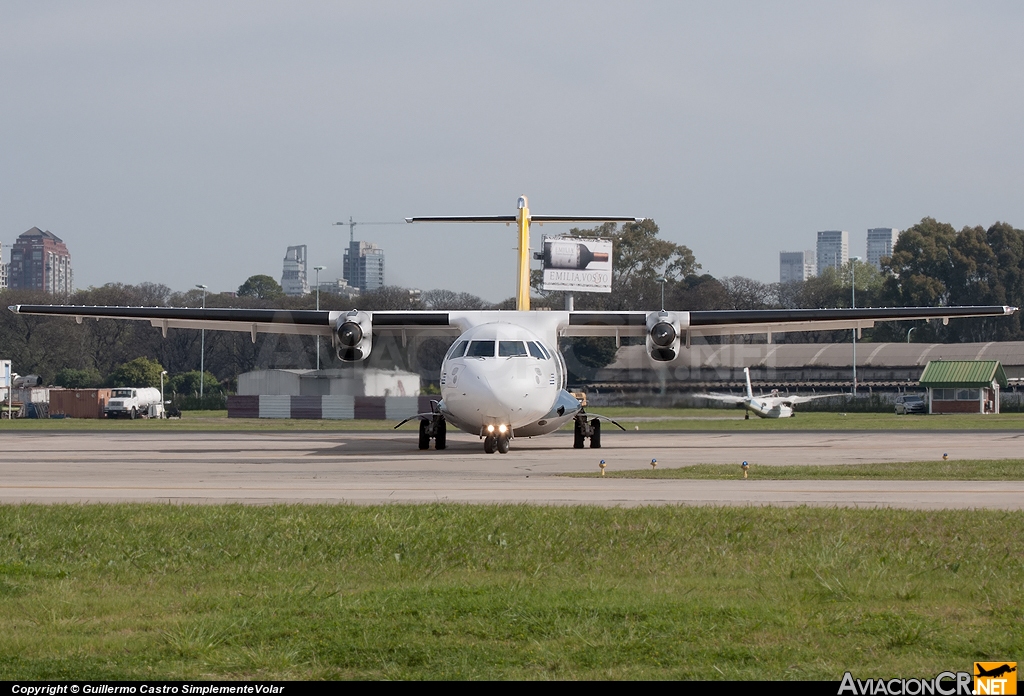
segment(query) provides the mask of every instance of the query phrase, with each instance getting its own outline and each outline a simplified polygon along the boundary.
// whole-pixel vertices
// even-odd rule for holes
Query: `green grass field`
[[[921,416],[897,416],[892,413],[857,413],[809,412],[785,419],[744,419],[742,411],[731,409],[661,409],[634,407],[591,408],[595,412],[618,420],[626,429],[656,430],[727,431],[848,430],[1024,430],[1024,412],[983,416],[974,414]],[[50,419],[37,420],[33,419],[0,420],[0,431],[85,431],[92,430],[115,431],[238,431],[252,430],[309,431],[385,430],[393,428],[397,421],[378,420],[228,419],[226,411],[187,411],[181,419],[162,420]],[[414,431],[415,424],[408,427]]]
[[[846,669],[859,676],[933,676],[943,670],[967,670],[976,659],[1015,659],[1024,653],[1024,514],[1003,512],[661,507],[630,509],[522,506],[187,506],[149,505],[31,506],[0,506],[0,679],[292,678],[516,679],[838,679]]]
[[[1007,459],[1003,460],[959,460],[833,465],[806,465],[796,466],[756,465],[749,468],[748,475],[751,480],[945,480],[978,481],[1024,480],[1024,460]],[[620,470],[606,470],[605,476],[611,478],[654,479],[692,479],[715,480],[741,479],[744,473],[738,465],[702,464],[675,468],[651,468]],[[599,477],[600,473],[565,473],[569,477],[590,478]]]
[[[1024,652],[1024,512],[658,507],[631,509],[522,506],[330,506],[0,505],[0,679],[208,679],[837,679],[848,669],[858,676],[933,676],[942,670],[967,670],[975,659],[1014,659]],[[642,430],[889,430],[1024,429],[1024,415],[905,417],[883,414],[801,413],[796,419],[743,421],[741,412],[706,410],[594,409]],[[384,430],[394,422],[228,419],[225,412],[192,412],[179,421],[1,421],[0,430],[229,431]],[[1021,480],[1024,460],[751,468],[752,478]],[[608,476],[740,478],[739,467],[702,465],[675,469],[609,472]]]

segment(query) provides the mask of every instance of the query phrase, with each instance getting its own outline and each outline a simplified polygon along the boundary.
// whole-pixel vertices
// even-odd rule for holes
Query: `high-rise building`
[[[839,271],[848,260],[849,254],[848,235],[847,231],[832,230],[834,231],[818,231],[817,236],[816,259],[817,273],[822,273],[825,268],[832,267]]]
[[[812,249],[800,252],[780,252],[780,282],[783,283],[804,281],[816,275],[815,253]]]
[[[374,243],[352,240],[344,255],[343,266],[343,276],[350,286],[358,287],[361,292],[371,292],[385,285],[384,274],[384,252]]]
[[[901,231],[894,228],[873,228],[868,230],[867,237],[866,259],[869,264],[872,264],[881,269],[881,258],[891,256],[898,237]]]
[[[283,262],[283,270],[281,284],[282,289],[287,296],[302,296],[309,294],[310,290],[307,278],[307,245],[288,246]]]
[[[2,243],[0,243],[0,289],[8,288],[8,264],[3,263]]]
[[[34,227],[19,236],[12,248],[8,276],[9,287],[13,289],[29,289],[42,291],[52,294],[68,294],[73,292],[73,276],[70,253],[62,240],[50,232]]]

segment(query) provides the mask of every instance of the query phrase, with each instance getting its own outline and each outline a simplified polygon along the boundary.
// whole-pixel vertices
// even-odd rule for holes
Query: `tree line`
[[[668,310],[694,310],[851,307],[884,306],[1024,305],[1024,232],[1005,223],[957,229],[928,217],[902,233],[881,269],[856,260],[838,270],[830,268],[804,282],[779,284],[737,276],[717,278],[703,272],[690,248],[660,238],[657,224],[653,220],[570,231],[581,236],[611,237],[614,241],[612,294],[576,293],[575,309],[612,310],[648,310],[660,307],[662,289]],[[41,375],[45,383],[79,387],[112,385],[127,378],[122,367],[142,357],[153,363],[129,378],[151,380],[165,369],[168,388],[180,394],[197,393],[202,379],[205,393],[234,389],[237,374],[262,368],[316,368],[315,338],[260,333],[253,343],[248,332],[206,331],[204,355],[205,376],[199,373],[201,336],[198,330],[170,329],[165,340],[160,330],[144,322],[37,317],[0,311],[0,358],[11,359],[17,373]],[[61,298],[34,292],[7,290],[0,292],[3,305],[65,303],[85,305],[200,307],[203,300],[201,289],[177,292],[164,285],[111,283]],[[514,297],[493,305],[471,294],[438,289],[421,292],[393,285],[350,299],[321,292],[320,305],[323,310],[480,309],[515,309]],[[958,320],[944,327],[940,322],[886,323],[864,333],[864,341],[904,341],[912,327],[914,342],[961,342],[1024,340],[1019,315],[1007,318]],[[407,368],[434,380],[450,338],[402,339],[376,336],[370,366]],[[233,294],[207,294],[206,307],[314,309],[316,296],[286,297],[273,277],[254,274]],[[600,367],[611,361],[615,351],[613,339],[574,339],[565,346],[586,367]],[[532,275],[535,308],[563,309],[565,293],[541,291],[539,270]],[[827,342],[847,340],[850,332],[777,334],[778,342]],[[337,361],[327,339],[321,342],[321,368],[349,369]],[[726,338],[722,340],[764,341],[764,336]]]

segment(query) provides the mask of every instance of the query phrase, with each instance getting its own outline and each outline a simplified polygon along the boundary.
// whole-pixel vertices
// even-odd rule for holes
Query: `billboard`
[[[543,242],[543,251],[536,253],[534,257],[543,260],[543,282],[542,287],[546,292],[555,290],[610,293],[612,274],[612,240],[592,238],[588,239],[557,237],[552,238],[544,237]]]

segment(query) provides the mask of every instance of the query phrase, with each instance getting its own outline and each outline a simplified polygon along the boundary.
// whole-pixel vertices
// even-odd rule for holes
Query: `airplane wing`
[[[952,318],[1009,316],[1018,310],[1013,306],[968,306],[964,307],[921,307],[899,308],[725,310],[679,312],[666,312],[668,319],[677,324],[679,331],[687,336],[713,336],[747,334],[769,334],[796,331],[812,331],[872,328],[877,321],[900,321],[940,319],[945,323]],[[562,334],[569,336],[644,336],[647,332],[648,317],[659,312],[592,312],[578,311],[569,313],[568,324]]]
[[[796,395],[781,397],[782,403],[787,404],[795,404],[806,403],[814,400],[819,399],[843,396],[849,396],[842,394],[823,394],[821,395],[799,396]]]
[[[249,332],[255,342],[256,333],[281,333],[331,337],[348,312],[339,311],[208,308],[87,306],[61,305],[15,305],[8,307],[12,312],[24,314],[74,317],[79,323],[86,318],[95,319],[106,318],[145,321],[162,330],[165,336],[168,328],[202,329]],[[398,331],[459,335],[459,327],[451,322],[449,312],[416,311],[383,311],[363,313],[372,318],[373,328],[377,332]]]
[[[746,396],[728,395],[709,393],[707,394],[695,394],[694,397],[712,400],[716,400],[732,404],[738,404],[746,402]]]
[[[706,336],[863,328],[871,328],[877,321],[939,319],[946,322],[951,318],[1009,316],[1018,310],[1013,306],[969,306],[965,307],[944,307],[820,309],[721,310],[666,313],[688,335]],[[215,308],[137,307],[54,305],[15,305],[8,308],[15,313],[73,317],[80,322],[85,318],[109,318],[147,321],[165,331],[169,328],[224,330],[257,333],[284,333],[331,336],[346,311]],[[413,311],[376,311],[360,313],[371,317],[374,331],[425,331],[456,334],[474,324],[497,321],[553,326],[564,336],[646,336],[649,317],[659,317],[659,312],[630,311],[522,312],[496,311]]]
[[[474,326],[492,322],[510,322],[532,329],[542,336],[646,336],[656,345],[651,357],[667,361],[676,357],[675,345],[694,336],[770,333],[793,331],[871,328],[876,321],[934,319],[1012,315],[1018,309],[1005,306],[774,310],[737,310],[678,312],[652,312],[460,311],[339,311],[209,308],[80,306],[72,305],[16,305],[9,307],[14,313],[72,317],[77,320],[106,318],[146,321],[166,334],[169,328],[202,329],[248,332],[255,343],[257,333],[280,333],[330,337],[342,346],[359,350],[348,354],[357,360],[369,354],[371,333],[456,336]]]

